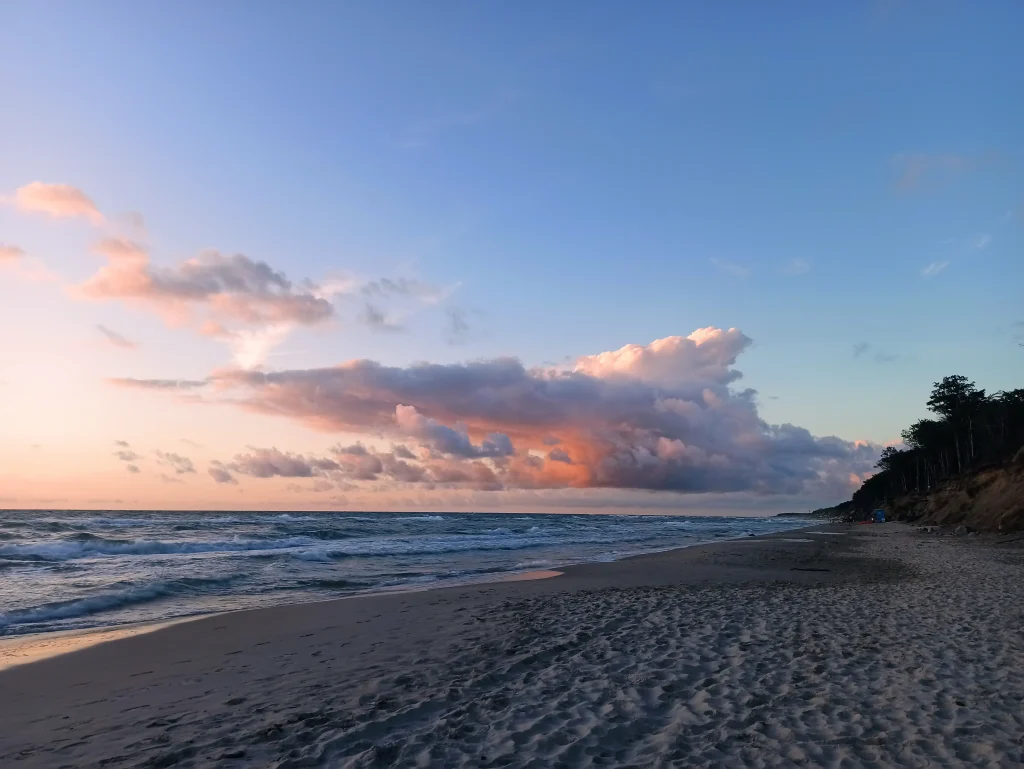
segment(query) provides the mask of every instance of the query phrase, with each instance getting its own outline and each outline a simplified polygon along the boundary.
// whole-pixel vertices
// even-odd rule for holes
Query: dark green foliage
[[[988,395],[965,377],[954,374],[935,384],[926,405],[939,419],[921,419],[902,432],[905,449],[890,447],[884,449],[877,465],[879,472],[864,482],[851,500],[855,509],[866,511],[904,494],[928,492],[940,481],[968,470],[1009,460],[1024,444],[1024,388]]]

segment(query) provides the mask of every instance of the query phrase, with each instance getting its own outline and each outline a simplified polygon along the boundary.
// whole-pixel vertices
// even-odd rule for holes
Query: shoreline
[[[315,605],[320,603],[386,595],[428,591],[504,582],[527,581],[565,575],[566,570],[579,566],[609,563],[722,543],[769,537],[807,529],[821,524],[803,524],[794,528],[750,536],[746,535],[708,540],[633,553],[611,560],[578,561],[521,571],[512,571],[481,575],[476,578],[454,579],[438,584],[408,585],[375,589],[306,601],[285,602],[264,606],[187,614],[160,620],[133,622],[118,624],[0,636],[0,672],[22,665],[30,664],[100,644],[160,630],[171,625],[225,615],[291,606]]]
[[[263,608],[204,617],[0,672],[0,765],[31,769],[61,766],[264,767],[481,767],[702,766],[972,765],[1015,766],[1023,760],[1024,700],[1024,549],[922,534],[903,524],[856,527],[816,526],[624,559],[569,567],[557,578],[498,582]]]

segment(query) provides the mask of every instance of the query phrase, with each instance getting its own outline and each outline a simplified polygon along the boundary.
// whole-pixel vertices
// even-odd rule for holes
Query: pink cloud
[[[7,244],[0,244],[0,267],[20,280],[28,282],[54,282],[60,280],[60,276],[45,266],[43,262],[37,258],[27,256],[25,251],[18,246]]]
[[[94,251],[106,259],[106,264],[83,283],[71,289],[74,296],[90,300],[134,303],[156,311],[171,325],[186,325],[196,322],[198,333],[226,340],[246,354],[244,364],[255,364],[265,355],[268,348],[282,339],[293,325],[315,325],[333,316],[333,306],[311,282],[293,283],[283,273],[240,254],[227,256],[211,250],[169,268],[153,265],[146,247],[122,238],[105,238],[95,244]]]
[[[11,263],[20,260],[25,254],[24,250],[17,246],[4,244],[0,244],[0,264],[7,263]]]
[[[56,218],[84,217],[97,226],[105,220],[94,203],[85,193],[73,186],[66,184],[52,184],[36,181],[21,187],[15,191],[13,202],[18,211],[29,213],[41,213]]]
[[[447,365],[421,364],[400,368],[359,359],[328,368],[270,372],[231,370],[217,372],[196,392],[210,401],[222,400],[252,411],[288,418],[323,431],[386,435],[419,442],[419,459],[393,452],[342,451],[335,462],[337,471],[359,480],[465,485],[472,488],[538,488],[590,487],[691,492],[742,492],[762,494],[801,494],[816,489],[847,489],[851,475],[870,471],[880,447],[813,435],[796,425],[768,425],[758,415],[755,392],[731,387],[742,374],[733,365],[751,341],[739,331],[707,328],[685,337],[671,337],[579,359],[574,370],[526,369],[518,360],[504,359]],[[176,390],[181,383],[123,382],[122,385]],[[380,462],[364,460],[369,452]]]

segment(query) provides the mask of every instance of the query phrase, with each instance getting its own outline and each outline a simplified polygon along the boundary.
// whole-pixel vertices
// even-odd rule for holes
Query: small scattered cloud
[[[455,288],[439,286],[421,280],[408,278],[382,278],[369,281],[362,285],[361,292],[368,299],[384,299],[396,297],[405,297],[417,299],[428,304],[438,304],[448,298]]]
[[[180,438],[180,442],[195,448],[202,448],[202,444],[199,443],[190,439],[184,438]]]
[[[892,162],[896,171],[895,188],[901,191],[908,192],[947,182],[966,173],[1007,163],[1006,158],[998,153],[967,154],[947,153],[918,153],[916,154],[900,154],[893,157]]]
[[[120,461],[132,463],[142,459],[141,455],[129,449],[122,449],[113,453]]]
[[[177,475],[188,474],[196,472],[192,461],[188,458],[173,452],[167,452],[160,450],[154,452],[157,458],[159,464],[171,467]]]
[[[137,349],[139,344],[130,340],[118,333],[100,324],[96,324],[96,328],[105,339],[113,346],[123,349]]]
[[[711,259],[711,263],[718,268],[738,278],[747,278],[751,273],[750,269],[742,265],[715,257]]]
[[[129,448],[130,446],[129,442],[122,440],[115,440],[114,443],[117,446],[124,448]]]
[[[312,325],[328,319],[334,313],[330,302],[319,294],[316,286],[308,281],[296,284],[264,262],[253,260],[242,254],[226,255],[210,250],[170,268],[157,267],[151,264],[147,250],[138,243],[116,238],[106,238],[95,245],[94,250],[109,262],[78,288],[77,294],[88,299],[136,301],[151,306],[173,323],[187,323],[193,310],[205,313],[210,319],[254,325],[285,323]]]
[[[126,465],[126,469],[129,473],[136,474],[140,473],[141,471],[139,467],[133,464]]]
[[[446,312],[445,337],[449,344],[459,344],[464,342],[470,333],[470,325],[467,319],[465,311],[459,308],[447,308]]]
[[[464,345],[487,336],[486,325],[486,313],[476,308],[470,308],[458,306],[447,306],[445,312],[443,331],[443,336],[446,343],[452,346]]]
[[[992,235],[984,233],[977,236],[973,241],[971,247],[976,250],[982,250],[989,246],[993,240]]]
[[[202,335],[223,340],[234,348],[239,366],[253,367],[261,363],[271,348],[282,341],[295,327],[318,325],[330,320],[335,313],[330,291],[308,280],[296,282],[264,262],[251,259],[243,254],[225,255],[211,249],[171,267],[155,266],[143,244],[122,238],[104,238],[94,245],[94,251],[108,262],[84,282],[69,289],[73,297],[97,301],[120,301],[156,312],[171,327],[191,327]]]
[[[901,356],[877,349],[871,357],[877,363],[893,363],[899,360]],[[864,342],[853,345],[853,357],[856,359],[863,358],[871,349],[871,344]]]
[[[13,262],[19,260],[25,255],[25,251],[20,247],[13,245],[0,243],[0,264],[7,262]]]
[[[362,312],[358,318],[359,321],[373,330],[385,332],[396,332],[404,330],[403,325],[389,318],[382,309],[375,305],[370,303],[366,303]]]
[[[426,308],[435,307],[443,303],[458,289],[458,285],[441,286],[415,278],[398,277],[367,280],[350,278],[345,283],[347,293],[361,300],[362,308],[356,317],[358,323],[378,332],[395,332],[407,330],[411,317]]]
[[[313,481],[311,485],[307,486],[295,483],[289,484],[285,487],[287,492],[298,493],[307,493],[305,492],[321,493],[336,490],[336,485],[328,480],[318,479]]]
[[[332,460],[305,456],[281,451],[276,448],[253,448],[249,453],[236,455],[231,463],[224,464],[220,466],[233,472],[258,478],[282,477],[293,478],[310,478],[332,470],[339,470],[339,465]]]
[[[156,379],[138,379],[130,378],[111,378],[107,380],[108,383],[117,386],[136,389],[163,390],[188,390],[201,388],[209,384],[209,380],[178,380]]]
[[[183,483],[182,479],[178,477],[170,476],[162,472],[159,477],[163,483]]]
[[[59,275],[47,268],[41,260],[27,255],[24,249],[16,245],[0,243],[0,268],[19,279],[28,282],[54,282],[60,279]]]
[[[799,275],[808,273],[812,267],[807,260],[801,259],[793,259],[786,264],[783,270],[786,274],[793,275]]]
[[[504,93],[476,107],[453,108],[436,114],[431,117],[420,120],[411,126],[397,142],[398,147],[408,150],[422,149],[435,143],[445,134],[465,130],[487,122],[497,117],[515,98],[514,93]]]
[[[172,265],[155,264],[145,243],[147,232],[144,216],[136,210],[106,218],[85,191],[71,185],[33,181],[0,198],[0,205],[10,205],[22,212],[58,218],[83,218],[108,230],[92,249],[106,262],[82,283],[67,286],[68,294],[76,298],[97,301],[116,301],[155,312],[171,327],[185,327],[231,346],[236,364],[247,369],[258,368],[296,328],[323,325],[337,317],[335,302],[361,300],[364,309],[358,320],[376,331],[394,331],[405,328],[408,318],[422,308],[440,305],[458,288],[458,284],[442,286],[412,277],[396,277],[367,280],[341,275],[317,283],[309,279],[292,280],[279,270],[243,254],[225,254],[211,249]],[[0,244],[0,266],[8,266],[16,277],[32,281],[58,281],[62,279],[36,259],[27,258],[24,249],[12,244]],[[112,344],[125,350],[139,346],[116,331],[97,325],[97,330]]]
[[[96,225],[103,224],[104,218],[90,197],[76,187],[66,184],[52,184],[36,181],[17,189],[11,201],[16,209],[22,212],[43,214],[56,218],[84,217]]]
[[[220,461],[213,461],[208,469],[208,473],[215,483],[237,485],[238,483],[229,470]]]
[[[117,217],[121,225],[135,236],[144,238],[148,233],[146,223],[143,214],[137,211],[130,211],[124,213]]]
[[[947,268],[949,264],[948,260],[943,261],[936,261],[929,263],[926,267],[921,270],[921,275],[926,278],[935,276]]]

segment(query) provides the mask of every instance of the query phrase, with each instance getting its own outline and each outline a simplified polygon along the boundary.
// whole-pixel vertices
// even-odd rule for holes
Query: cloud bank
[[[285,454],[274,449],[255,451],[218,466],[221,475],[312,477],[490,490],[583,488],[632,489],[686,493],[741,492],[770,495],[844,494],[871,472],[880,447],[831,437],[817,437],[792,424],[770,425],[759,417],[755,391],[735,387],[742,375],[734,364],[752,341],[737,329],[704,328],[693,333],[579,358],[571,368],[525,368],[517,359],[503,358],[459,364],[392,367],[357,359],[333,367],[269,372],[231,370],[218,372],[191,391],[203,399],[295,420],[321,431],[390,436],[402,445],[386,452],[359,447],[338,448],[331,459]],[[164,390],[182,386],[174,380],[115,380],[118,385]]]

